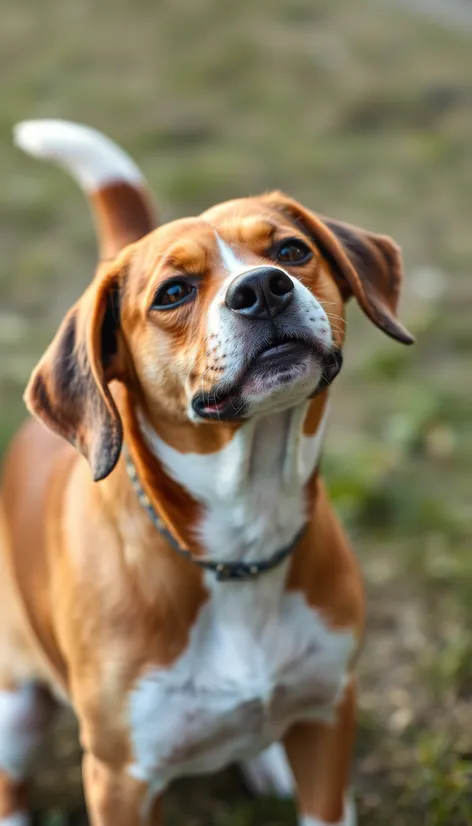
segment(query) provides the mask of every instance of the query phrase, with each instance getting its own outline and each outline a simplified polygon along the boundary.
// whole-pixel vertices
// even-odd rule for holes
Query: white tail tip
[[[38,158],[50,160],[66,169],[85,191],[94,191],[113,183],[126,182],[135,186],[144,184],[142,173],[127,153],[99,131],[83,125],[61,120],[47,119],[22,121],[15,126],[13,131],[15,144],[29,154]]]

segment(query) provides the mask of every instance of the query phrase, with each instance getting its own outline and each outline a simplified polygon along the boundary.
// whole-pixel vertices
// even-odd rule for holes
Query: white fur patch
[[[149,668],[136,684],[129,700],[130,729],[135,759],[128,771],[149,784],[153,794],[163,789],[174,777],[217,770],[231,762],[249,760],[280,739],[293,721],[307,719],[330,720],[346,683],[348,662],[356,641],[352,632],[331,630],[302,594],[284,591],[288,562],[252,582],[218,582],[212,574],[204,574],[209,596],[192,628],[188,647],[169,669]],[[313,473],[320,454],[328,413],[324,414],[318,430],[312,437],[302,435],[307,402],[300,406],[263,418],[254,418],[244,423],[225,447],[211,454],[181,453],[160,439],[141,415],[140,424],[147,442],[169,473],[202,504],[202,517],[197,529],[206,554],[223,561],[263,560],[292,540],[305,521],[305,485]],[[282,786],[288,794],[290,776],[276,752],[259,758],[259,788],[271,778],[274,792]]]
[[[323,820],[306,816],[301,818],[299,822],[300,826],[356,826],[357,822],[356,809],[354,801],[351,795],[348,795],[346,799],[345,810],[343,818],[335,823],[331,822],[329,823]]]
[[[218,248],[223,265],[226,271],[232,276],[238,275],[246,271],[250,268],[249,265],[237,257],[229,245],[216,233]]]
[[[315,433],[310,435],[301,434],[301,442],[298,454],[298,474],[303,479],[308,479],[311,475],[320,458],[327,428],[331,405],[331,400],[327,399],[321,420]]]
[[[345,685],[348,663],[354,644],[352,632],[331,630],[300,593],[283,591],[285,571],[282,567],[253,582],[241,583],[218,583],[207,578],[212,596],[203,606],[192,629],[186,649],[170,668],[149,668],[136,683],[129,700],[129,721],[135,761],[128,769],[133,776],[150,784],[154,792],[161,790],[175,777],[216,771],[234,761],[253,756],[281,737],[291,724],[300,719],[330,720]]]
[[[291,798],[294,793],[294,779],[284,749],[280,743],[273,743],[269,748],[252,758],[243,762],[240,767],[252,792],[257,796],[272,795],[281,798]]]
[[[40,742],[44,728],[48,721],[38,704],[35,687],[31,685],[26,685],[15,691],[0,690],[0,768],[13,779],[20,780],[24,778],[34,752]]]
[[[38,158],[50,160],[67,170],[85,191],[94,191],[108,184],[121,181],[136,185],[142,184],[144,180],[142,174],[137,166],[127,153],[99,131],[83,125],[61,120],[29,120],[18,123],[14,128],[14,143],[29,154]]]
[[[242,425],[228,444],[219,451],[207,454],[181,453],[160,439],[141,416],[141,427],[150,447],[163,464],[167,472],[195,498],[204,505],[204,512],[197,530],[207,554],[222,560],[259,560],[270,556],[277,550],[290,543],[302,526],[306,516],[304,487],[315,469],[320,455],[327,414],[323,418],[320,429],[312,436],[301,435],[303,420],[299,407],[256,420],[252,419]],[[305,402],[300,409],[306,411]]]
[[[0,818],[0,826],[28,826],[31,822],[29,815],[21,812],[17,812]]]

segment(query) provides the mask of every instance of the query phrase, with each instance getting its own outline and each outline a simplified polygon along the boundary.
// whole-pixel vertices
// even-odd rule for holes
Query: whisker
[[[347,325],[347,322],[342,316],[328,312],[326,312],[326,314],[329,319],[334,318],[332,319],[337,319],[343,322]]]
[[[335,333],[343,334],[344,333],[344,329],[332,324],[331,323],[331,328],[332,332],[337,332]]]

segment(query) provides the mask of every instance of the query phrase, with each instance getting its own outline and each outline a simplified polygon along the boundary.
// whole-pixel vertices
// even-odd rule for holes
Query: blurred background
[[[472,426],[472,2],[465,0],[242,0],[173,0],[166,3],[146,0],[2,0],[0,50],[2,95],[0,111],[0,450],[26,414],[21,399],[28,375],[66,310],[92,278],[96,254],[94,230],[84,201],[75,184],[57,169],[34,161],[12,148],[11,127],[19,118],[58,117],[85,122],[107,133],[134,155],[154,190],[163,220],[198,212],[217,201],[278,186],[316,211],[394,236],[404,251],[406,274],[401,316],[418,339],[415,348],[406,348],[380,335],[354,305],[350,308],[345,367],[338,381],[324,468],[334,501],[348,528],[365,572],[369,602],[369,629],[360,667],[360,724],[354,773],[361,825],[440,826],[472,824]],[[291,805],[267,801],[252,802],[235,771],[214,779],[176,785],[167,798],[168,826],[285,826],[296,823]],[[44,822],[61,826],[65,812],[81,807],[79,756],[73,723],[66,714],[44,750],[35,773],[35,804],[48,813]]]

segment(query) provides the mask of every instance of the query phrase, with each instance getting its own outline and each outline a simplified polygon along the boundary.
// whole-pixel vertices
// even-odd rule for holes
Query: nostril
[[[283,273],[279,273],[272,276],[269,282],[269,289],[272,294],[276,296],[283,296],[288,294],[294,289],[294,285],[292,281],[288,276]]]
[[[257,294],[250,286],[240,286],[238,290],[235,293],[232,299],[232,309],[237,310],[248,309],[254,306],[257,302]]]
[[[247,317],[262,319],[271,318],[285,310],[294,295],[295,287],[293,280],[284,271],[269,267],[258,267],[252,270],[241,274],[234,279],[227,290],[225,302],[228,308]]]

